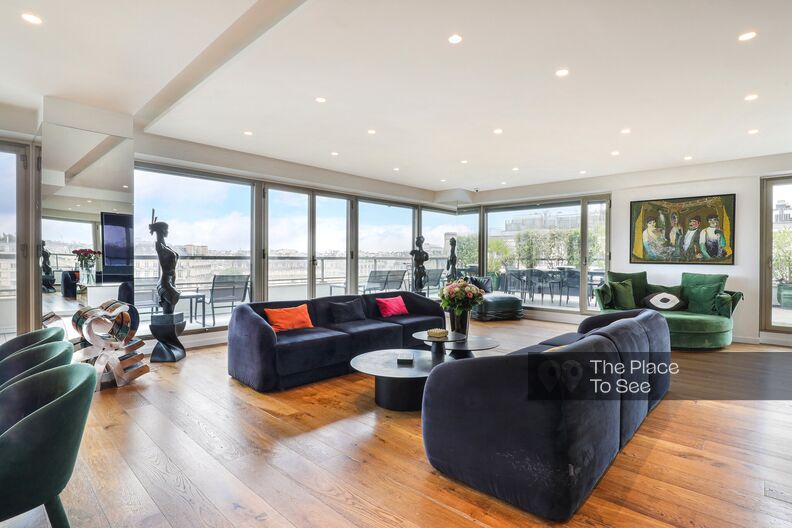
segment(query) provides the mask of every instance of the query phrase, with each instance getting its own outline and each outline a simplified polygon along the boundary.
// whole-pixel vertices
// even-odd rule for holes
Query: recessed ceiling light
[[[506,185],[507,183],[506,181],[502,181],[501,184],[502,185]]]
[[[499,128],[497,128],[493,130],[493,134],[499,135],[503,133],[503,129]]]
[[[253,134],[253,132],[251,131],[245,131],[242,133],[246,136],[252,136]]]
[[[117,212],[117,208],[113,208],[113,211],[116,212]]]
[[[93,201],[89,199],[88,198],[87,203],[92,203]]]
[[[334,157],[339,155],[339,153],[334,151],[330,153],[331,156],[335,156]]]
[[[746,101],[754,101],[758,99],[758,94],[749,94],[744,97],[745,102]]]
[[[81,204],[75,204],[75,207],[81,207]]]
[[[750,129],[746,132],[750,135],[755,135],[759,133],[759,130],[757,129]]]
[[[631,133],[631,129],[629,128],[624,128],[619,132],[622,134],[626,135]]]
[[[42,19],[38,16],[34,14],[30,13],[25,13],[21,15],[21,18],[25,21],[31,24],[38,25],[42,24]]]
[[[738,40],[741,41],[749,41],[753,39],[757,36],[757,32],[751,31],[739,35]]]
[[[448,42],[452,44],[456,44],[461,43],[463,39],[461,38],[463,37],[458,34],[453,34],[448,38]]]
[[[73,210],[71,209],[73,208],[68,208],[69,211]]]
[[[689,161],[693,159],[692,156],[688,155],[683,158],[685,161]]]
[[[394,171],[398,172],[401,169],[398,167],[394,167],[393,170]]]
[[[516,167],[516,166],[512,168],[512,171],[519,171],[519,167]]]
[[[439,180],[442,182],[446,182],[448,180],[444,179]]]
[[[370,135],[372,135],[376,134],[376,130],[372,129],[370,129],[366,132]]]
[[[587,172],[586,170],[580,170],[579,173],[580,175],[584,175],[588,173]]]
[[[468,160],[460,160],[460,163],[464,164],[468,164]]]
[[[316,97],[315,100],[318,103],[324,103],[326,102],[326,98],[324,97]]]
[[[130,186],[125,184],[122,186],[124,189],[128,189],[129,187]]]
[[[619,156],[620,154],[621,153],[617,150],[615,150],[611,152],[611,156]]]
[[[569,70],[564,68],[556,70],[555,75],[558,77],[565,77],[569,75]]]

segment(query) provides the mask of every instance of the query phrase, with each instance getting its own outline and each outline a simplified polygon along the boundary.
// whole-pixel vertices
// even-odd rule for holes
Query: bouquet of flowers
[[[100,251],[96,251],[91,249],[76,249],[71,252],[77,257],[79,267],[84,269],[88,269],[93,268],[98,257],[98,256],[102,254]]]
[[[466,279],[462,278],[447,284],[440,292],[441,307],[452,309],[457,316],[472,310],[474,306],[482,304],[484,299],[484,291],[470,283]]]

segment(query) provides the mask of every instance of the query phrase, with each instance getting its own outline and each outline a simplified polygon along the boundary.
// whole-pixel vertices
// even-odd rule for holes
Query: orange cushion
[[[314,328],[308,312],[307,304],[303,304],[298,306],[290,308],[274,309],[264,309],[267,320],[275,332],[297,329],[308,328]]]

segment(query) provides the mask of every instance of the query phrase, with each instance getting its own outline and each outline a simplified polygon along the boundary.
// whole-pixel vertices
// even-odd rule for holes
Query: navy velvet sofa
[[[438,303],[419,295],[404,290],[361,295],[326,297],[300,301],[258,302],[239,305],[233,310],[228,329],[228,374],[234,378],[258,391],[275,391],[349,373],[351,359],[359,354],[375,350],[394,348],[425,348],[425,344],[412,338],[413,333],[434,328],[445,328],[445,313]],[[276,334],[267,321],[263,309],[292,307],[307,303],[310,317],[314,328],[284,331]],[[346,302],[358,298],[363,300],[366,319],[341,323],[334,323],[330,303]],[[402,296],[409,314],[382,318],[375,298]]]
[[[631,365],[633,360],[646,360],[657,365],[670,365],[670,334],[665,318],[650,309],[589,317],[578,330],[586,336],[564,345],[541,352],[523,349],[504,356],[469,359],[439,365],[428,376],[423,399],[423,437],[428,460],[438,471],[546,519],[561,521],[569,519],[588,497],[619,451],[628,442],[649,412],[657,405],[669,389],[671,375],[642,368],[622,373],[595,371],[591,360],[602,360],[611,365],[620,364]],[[624,382],[648,383],[644,392],[630,395],[615,392],[620,379]],[[606,393],[594,378],[611,383],[611,392]]]

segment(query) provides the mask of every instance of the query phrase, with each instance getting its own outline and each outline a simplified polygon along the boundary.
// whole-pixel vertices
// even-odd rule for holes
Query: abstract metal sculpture
[[[152,211],[152,219],[149,226],[150,234],[156,234],[157,239],[155,245],[161,272],[157,286],[157,290],[159,297],[159,303],[165,315],[173,314],[176,305],[180,297],[180,291],[176,289],[176,268],[179,257],[178,253],[165,243],[165,239],[168,235],[168,223],[157,221],[154,208]]]
[[[86,307],[79,310],[72,316],[72,325],[82,338],[83,347],[77,350],[73,358],[74,362],[84,362],[92,364],[96,370],[97,380],[96,390],[109,386],[123,386],[149,371],[149,366],[143,363],[144,355],[135,351],[143,346],[144,342],[135,336],[139,323],[139,316],[136,307],[116,300],[108,300],[97,308]]]
[[[424,264],[429,258],[428,253],[423,249],[424,237],[420,235],[415,240],[416,248],[411,251],[410,254],[413,258],[413,291],[419,293],[423,291],[426,286],[426,278],[427,276]]]
[[[455,280],[460,277],[458,277],[458,273],[456,267],[457,261],[456,248],[457,240],[453,237],[449,239],[450,249],[450,253],[447,262],[446,271],[447,269],[447,278],[450,282],[450,280]]]

